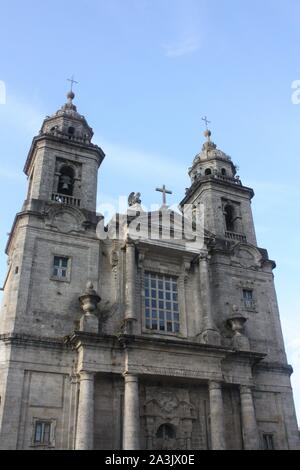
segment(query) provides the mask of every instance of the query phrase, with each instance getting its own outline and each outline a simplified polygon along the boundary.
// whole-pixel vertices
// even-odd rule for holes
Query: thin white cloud
[[[182,39],[177,42],[165,44],[163,46],[166,56],[170,58],[175,58],[185,56],[194,53],[200,49],[201,45],[201,38],[197,35],[191,35]]]
[[[203,45],[205,38],[205,31],[207,30],[208,18],[207,19],[208,11],[206,5],[206,0],[188,0],[182,1],[178,1],[172,2],[172,6],[171,10],[166,4],[165,17],[165,28],[166,34],[165,39],[161,44],[167,58],[173,59],[182,57],[193,54],[199,50]]]

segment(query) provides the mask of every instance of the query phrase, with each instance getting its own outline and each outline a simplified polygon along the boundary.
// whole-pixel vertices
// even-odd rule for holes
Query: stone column
[[[80,386],[78,406],[77,424],[76,439],[76,450],[93,450],[94,444],[94,377],[95,373],[85,372],[80,372]]]
[[[210,410],[210,416],[211,438],[212,450],[226,450],[225,439],[224,413],[223,405],[222,390],[222,386],[220,382],[211,381],[209,384]]]
[[[128,242],[126,246],[126,311],[125,315],[126,333],[130,334],[134,333],[135,326],[137,319],[136,315],[135,302],[135,296],[136,274],[135,251],[135,247],[134,243]]]
[[[251,388],[247,386],[240,386],[241,405],[242,425],[243,442],[244,444],[244,450],[256,450],[260,448],[259,441],[259,437],[256,419],[252,393]]]
[[[124,425],[123,432],[123,450],[140,450],[140,424],[139,401],[139,388],[138,377],[134,375],[128,374],[124,374],[125,383],[124,404]]]
[[[201,311],[203,316],[202,329],[202,341],[209,344],[220,345],[220,335],[214,323],[213,316],[212,305],[211,290],[209,272],[208,256],[206,253],[202,253],[199,258],[200,291],[201,301]]]

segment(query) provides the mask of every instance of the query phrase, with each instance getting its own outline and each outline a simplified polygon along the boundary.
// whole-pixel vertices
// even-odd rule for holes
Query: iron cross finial
[[[76,84],[80,83],[74,80],[74,75],[71,75],[73,76],[69,79],[66,80],[70,82],[71,82],[71,91],[70,89],[71,93],[73,90],[73,85]]]
[[[208,124],[211,124],[211,121],[208,120],[207,116],[206,116],[201,119],[205,122],[206,126],[207,131],[208,129]]]
[[[161,192],[163,196],[163,204],[164,206],[168,205],[165,203],[167,203],[166,196],[168,194],[173,194],[173,192],[169,190],[167,190],[165,185],[164,184],[162,188],[157,188],[156,190],[157,192]]]

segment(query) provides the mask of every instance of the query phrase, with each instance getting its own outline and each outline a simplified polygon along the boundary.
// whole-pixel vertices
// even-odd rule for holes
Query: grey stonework
[[[209,131],[201,153],[196,156],[190,174],[192,182],[181,204],[205,205],[205,245],[200,249],[179,240],[149,240],[145,237],[138,240],[99,240],[95,229],[101,218],[96,212],[97,173],[104,157],[103,151],[91,143],[93,133],[86,121],[77,111],[69,94],[69,102],[44,122],[39,136],[35,137],[26,162],[25,171],[29,179],[28,193],[21,212],[16,216],[7,247],[8,268],[0,320],[0,449],[17,449],[252,449],[265,448],[264,436],[271,436],[275,449],[300,449],[299,438],[290,379],[292,369],[287,363],[273,278],[274,261],[269,260],[267,252],[257,246],[251,207],[252,189],[244,187],[230,158],[211,143]],[[177,278],[180,321],[180,333],[170,333],[148,330],[145,321],[145,271]],[[72,167],[72,195],[58,192],[64,166]],[[35,442],[35,427],[37,421],[51,423],[51,433],[46,443]],[[69,258],[66,276],[60,280],[53,275],[54,256]],[[253,292],[253,299],[248,305],[243,297],[244,290]],[[119,215],[120,229],[126,230],[127,217]],[[228,205],[234,212],[234,220],[228,222]]]

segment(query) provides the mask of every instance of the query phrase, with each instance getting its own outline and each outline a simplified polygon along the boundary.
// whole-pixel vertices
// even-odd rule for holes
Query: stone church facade
[[[29,183],[26,199],[14,222],[7,245],[8,267],[0,319],[0,449],[103,449],[110,450],[159,449],[196,450],[217,449],[299,449],[299,437],[290,378],[293,369],[287,363],[273,278],[274,262],[269,259],[267,251],[257,246],[251,207],[253,190],[243,185],[230,158],[212,142],[210,130],[205,133],[206,141],[190,169],[191,184],[180,206],[193,208],[190,217],[192,234],[198,233],[194,215],[203,208],[203,239],[199,246],[192,237],[174,237],[181,229],[180,217],[164,204],[156,213],[144,213],[138,193],[130,195],[128,214],[117,214],[112,223],[117,237],[99,237],[99,226],[105,234],[102,217],[96,213],[97,176],[99,168],[105,156],[102,149],[92,143],[93,132],[84,117],[77,112],[72,91],[65,105],[53,115],[45,119],[40,132],[33,140],[24,169]],[[164,216],[170,216],[169,237],[162,237]],[[139,221],[140,237],[131,237],[129,226]]]

